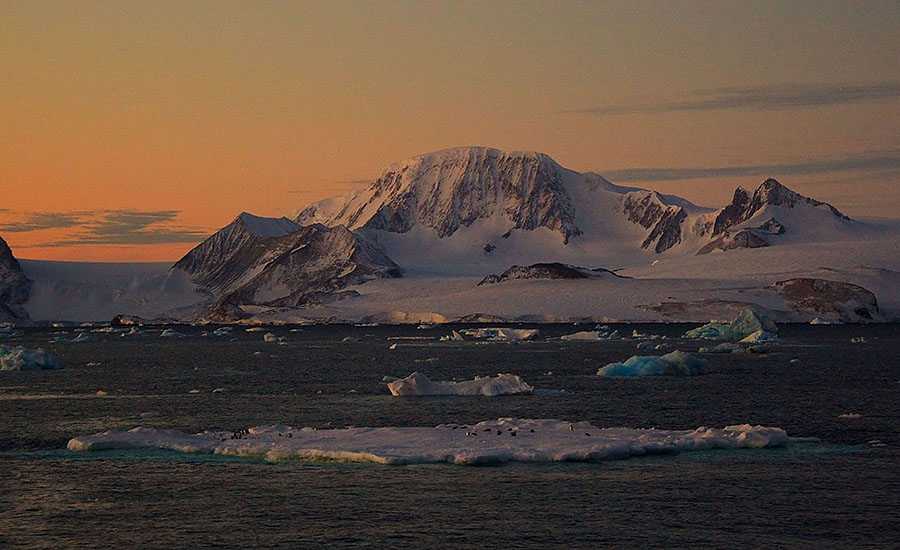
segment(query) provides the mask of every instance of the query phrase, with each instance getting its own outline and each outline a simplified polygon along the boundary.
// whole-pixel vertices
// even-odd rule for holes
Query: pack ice
[[[292,459],[370,462],[396,465],[445,462],[462,465],[513,462],[601,461],[653,454],[666,454],[714,449],[765,448],[785,446],[791,440],[782,428],[744,425],[727,426],[721,429],[702,427],[692,430],[669,430],[596,427],[585,421],[573,423],[558,420],[503,418],[474,424],[444,424],[433,427],[376,427],[317,430],[310,428],[297,429],[281,425],[250,428],[245,432],[204,432],[192,435],[174,430],[139,427],[123,432],[109,432],[72,438],[67,444],[70,451],[98,451],[114,449],[164,449],[182,452],[258,457],[271,461]]]

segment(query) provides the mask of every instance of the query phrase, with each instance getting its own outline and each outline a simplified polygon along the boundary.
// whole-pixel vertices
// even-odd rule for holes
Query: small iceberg
[[[677,350],[662,356],[633,356],[622,363],[611,363],[599,369],[597,376],[614,377],[673,376],[687,376],[705,374],[708,361],[696,358],[686,353]]]
[[[270,332],[268,332],[264,335],[263,340],[268,343],[282,343],[287,341],[287,338],[282,336],[278,336]]]
[[[748,308],[744,308],[737,317],[729,323],[712,322],[684,333],[686,338],[703,339],[716,339],[738,341],[748,337],[759,331],[773,335],[777,334],[778,328],[776,324],[766,317],[758,315]]]
[[[51,354],[47,353],[42,348],[33,349],[17,346],[8,347],[0,345],[0,371],[54,370],[63,369],[64,365],[59,358]]]
[[[178,338],[185,337],[185,335],[176,331],[176,330],[170,328],[166,328],[160,333],[160,337],[167,338]]]
[[[455,330],[452,330],[450,335],[441,336],[439,341],[464,341],[463,337],[460,333]]]
[[[392,381],[388,383],[388,388],[394,396],[450,395],[469,396],[491,396],[532,393],[533,388],[518,376],[511,374],[499,374],[494,377],[487,377],[458,382],[449,381],[445,382],[437,382],[430,380],[425,374],[414,372],[405,378]]]

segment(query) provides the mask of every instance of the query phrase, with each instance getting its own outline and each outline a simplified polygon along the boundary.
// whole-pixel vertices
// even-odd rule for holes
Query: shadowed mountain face
[[[739,248],[756,248],[770,246],[772,236],[782,235],[789,232],[801,235],[822,226],[851,220],[831,205],[801,195],[789,189],[770,177],[762,183],[751,196],[741,187],[737,188],[731,203],[718,212],[712,225],[712,240],[698,251],[700,255],[709,253],[715,250],[729,250]]]
[[[0,321],[22,322],[29,319],[28,315],[23,306],[28,299],[31,288],[31,283],[24,274],[18,262],[13,255],[6,242],[0,237]]]
[[[192,250],[173,267],[188,272],[194,282],[212,294],[218,301],[233,304],[297,305],[314,293],[331,292],[347,286],[379,278],[400,276],[400,269],[376,246],[342,226],[331,228],[318,224],[302,227],[286,219],[275,220],[242,214],[231,223]]]

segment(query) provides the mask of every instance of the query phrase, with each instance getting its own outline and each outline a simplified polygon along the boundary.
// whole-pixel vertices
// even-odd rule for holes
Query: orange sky
[[[693,2],[687,3],[499,2],[83,2],[10,2],[0,3],[0,234],[18,257],[101,261],[172,261],[243,210],[266,216],[289,215],[306,203],[350,190],[394,161],[436,149],[465,145],[543,151],[571,169],[621,175],[611,180],[676,193],[703,205],[720,206],[738,184],[753,188],[769,174],[802,193],[831,202],[852,216],[895,216],[900,205],[900,6],[895,2]],[[674,169],[713,169],[720,172],[674,173]],[[659,169],[650,175],[626,169]]]

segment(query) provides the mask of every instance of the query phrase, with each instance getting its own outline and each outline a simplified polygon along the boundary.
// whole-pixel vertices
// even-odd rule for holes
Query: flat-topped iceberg
[[[426,375],[418,372],[414,372],[405,378],[392,381],[387,385],[393,396],[449,395],[472,396],[491,396],[532,393],[533,388],[518,376],[511,374],[499,374],[494,377],[486,377],[457,382],[453,381],[444,381],[438,382],[430,380]]]
[[[9,347],[0,345],[0,371],[27,370],[55,370],[64,368],[62,361],[57,357],[51,354],[47,353],[42,349],[32,349],[19,346],[13,346]]]
[[[778,328],[774,322],[764,316],[760,316],[748,308],[744,308],[737,317],[729,323],[712,322],[697,328],[685,332],[685,338],[715,339],[732,340],[736,341],[741,340],[759,331],[772,335],[777,334]]]
[[[696,358],[681,351],[677,350],[661,356],[633,356],[621,363],[611,363],[599,369],[597,373],[598,376],[615,377],[670,376],[685,376],[705,374],[708,361]]]
[[[599,461],[637,456],[718,449],[782,447],[792,441],[782,428],[744,425],[727,426],[721,429],[702,427],[692,430],[669,430],[595,427],[588,422],[572,423],[558,420],[501,418],[476,424],[444,424],[434,427],[387,427],[317,430],[309,428],[297,429],[281,425],[258,427],[238,432],[204,432],[192,435],[174,430],[139,427],[123,432],[109,432],[72,438],[67,444],[70,451],[98,451],[116,449],[164,449],[184,452],[259,457],[272,461],[293,459],[371,462],[395,465],[444,462],[465,465],[518,461],[525,462]]]
[[[582,331],[561,336],[561,340],[568,341],[593,341],[616,340],[622,339],[617,329],[611,332],[589,331]]]

